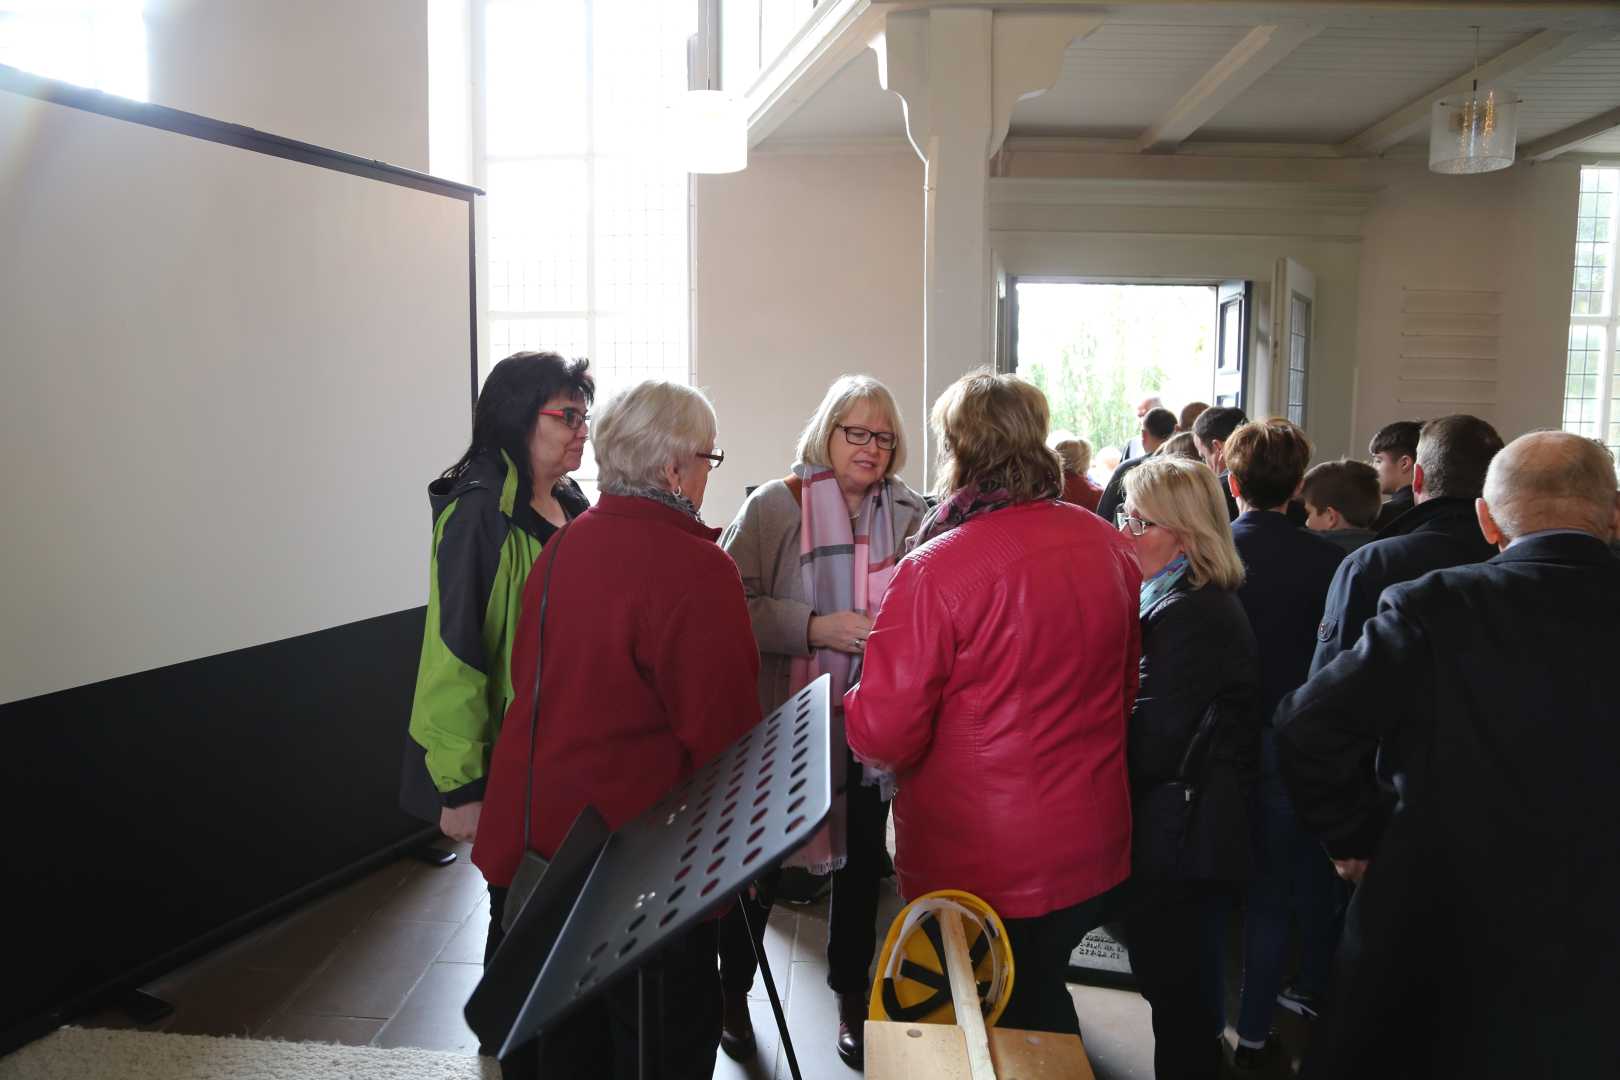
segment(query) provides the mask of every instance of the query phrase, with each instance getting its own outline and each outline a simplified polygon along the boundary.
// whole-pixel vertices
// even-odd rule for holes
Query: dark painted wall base
[[[42,1033],[118,986],[144,981],[350,877],[415,841],[424,825],[398,810],[400,766],[426,609],[417,608],[290,639],[0,706],[0,783],[11,807],[4,893],[13,918],[0,994],[0,1053]]]

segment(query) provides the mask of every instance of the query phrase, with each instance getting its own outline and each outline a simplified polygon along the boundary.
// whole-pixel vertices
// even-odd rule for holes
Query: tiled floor
[[[462,858],[442,869],[403,859],[300,911],[157,981],[146,989],[176,1005],[176,1012],[158,1027],[177,1033],[233,1035],[476,1053],[477,1040],[462,1020],[461,1009],[479,979],[488,914],[486,888],[461,848]],[[778,905],[767,929],[767,945],[804,1080],[851,1080],[854,1075],[835,1055],[836,1011],[825,981],[826,903],[800,907]],[[1071,986],[1089,1055],[1099,1080],[1152,1077],[1152,1040],[1149,1008],[1135,992]],[[720,1054],[714,1076],[726,1080],[785,1078],[790,1076],[762,980],[750,998],[759,1049],[756,1060],[741,1065]],[[884,925],[901,906],[892,884],[886,882],[881,915]],[[80,1020],[91,1026],[126,1026],[121,1014],[108,1013]]]

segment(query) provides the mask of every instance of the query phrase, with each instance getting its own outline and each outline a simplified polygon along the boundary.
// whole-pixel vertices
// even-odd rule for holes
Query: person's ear
[[[1242,495],[1238,479],[1234,473],[1227,471],[1226,476],[1227,487],[1233,499],[1242,499]]]
[[[1409,455],[1402,455],[1397,462],[1397,467],[1400,472],[1404,474],[1414,473],[1415,468],[1415,459]]]
[[[1423,470],[1421,465],[1413,465],[1413,480],[1412,485],[1414,497],[1422,495],[1424,491],[1424,485],[1425,479]]]
[[[1475,503],[1476,515],[1483,535],[1486,541],[1500,550],[1505,548],[1508,539],[1496,523],[1484,498],[1476,498]]]
[[[1329,524],[1329,531],[1334,531],[1342,529],[1346,527],[1347,523],[1340,512],[1335,508],[1330,507],[1324,512],[1328,518]]]
[[[681,480],[679,472],[674,462],[668,462],[663,468],[661,477],[669,490],[677,493],[681,492]]]

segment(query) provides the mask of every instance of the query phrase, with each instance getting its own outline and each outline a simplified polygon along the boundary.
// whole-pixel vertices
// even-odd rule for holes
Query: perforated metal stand
[[[637,971],[668,939],[699,923],[808,840],[829,813],[832,795],[830,678],[823,676],[797,694],[716,759],[661,799],[651,810],[615,833],[609,833],[598,814],[588,808],[579,816],[464,1009],[467,1022],[485,1046],[499,1046],[501,1058],[548,1031],[619,978]],[[656,1007],[657,992],[642,983],[644,1050],[660,1025],[647,1023],[646,1009]],[[641,1054],[643,1077],[654,1075],[656,1053]]]

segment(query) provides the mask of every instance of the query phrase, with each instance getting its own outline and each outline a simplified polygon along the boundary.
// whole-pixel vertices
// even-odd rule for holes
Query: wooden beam
[[[1547,30],[1479,65],[1477,79],[1482,86],[1515,79],[1557,63],[1592,45],[1608,39],[1610,34],[1575,33]],[[1417,99],[1342,144],[1341,149],[1347,156],[1377,156],[1423,130],[1429,123],[1434,103],[1449,96],[1468,91],[1476,76],[1472,69]]]
[[[1620,108],[1616,108],[1529,143],[1520,148],[1519,154],[1520,160],[1535,162],[1548,160],[1576,147],[1586,141],[1620,127]]]
[[[1305,24],[1281,24],[1256,26],[1174,104],[1163,117],[1137,139],[1137,149],[1143,152],[1173,152],[1179,144],[1233,101],[1302,44],[1321,31],[1321,26]]]

